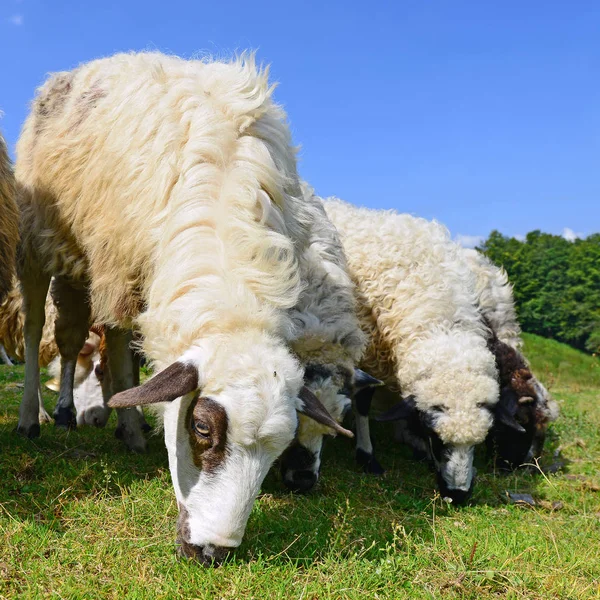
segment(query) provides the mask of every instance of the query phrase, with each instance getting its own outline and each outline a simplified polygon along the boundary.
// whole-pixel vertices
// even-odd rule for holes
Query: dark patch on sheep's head
[[[425,447],[431,467],[435,470],[440,494],[455,504],[463,504],[470,498],[474,485],[473,446],[456,446],[444,443],[437,433],[435,427],[439,414],[443,412],[443,407],[432,407],[428,412],[418,408],[414,396],[408,396],[377,418],[378,421],[401,421],[410,434],[409,438],[413,443],[420,442],[413,447],[419,452]]]

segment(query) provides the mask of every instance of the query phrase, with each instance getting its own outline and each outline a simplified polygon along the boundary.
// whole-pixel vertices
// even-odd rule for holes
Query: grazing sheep
[[[11,289],[15,267],[15,255],[19,236],[18,227],[18,212],[15,198],[16,192],[14,175],[8,154],[6,144],[1,134],[0,137],[0,304]]]
[[[303,370],[286,345],[294,330],[287,311],[297,304],[301,288],[298,261],[307,244],[310,215],[303,202],[284,111],[273,102],[266,72],[257,69],[251,56],[228,63],[180,59],[155,53],[122,54],[88,63],[71,72],[55,74],[40,88],[18,145],[16,175],[24,189],[21,208],[24,224],[20,273],[26,307],[26,381],[18,428],[25,435],[39,435],[36,412],[32,408],[39,374],[35,360],[44,319],[43,305],[50,276],[54,274],[53,297],[57,305],[56,338],[63,359],[56,423],[67,425],[72,421],[72,387],[75,358],[86,337],[90,312],[104,324],[113,397],[109,405],[121,409],[122,431],[132,447],[143,451],[145,444],[135,406],[160,403],[172,479],[179,507],[178,538],[181,553],[207,564],[219,563],[230,549],[240,544],[255,497],[270,466],[293,440],[300,411],[325,424],[340,428],[313,394],[302,386]],[[129,353],[133,325],[140,329],[143,351],[158,373],[144,385],[131,389],[135,369]]]
[[[476,306],[475,279],[445,228],[436,223],[389,211],[378,211],[355,207],[336,199],[324,200],[326,212],[339,231],[348,261],[349,270],[356,285],[361,325],[368,337],[368,345],[360,366],[381,380],[394,392],[402,392],[406,398],[381,418],[389,420],[404,419],[425,443],[424,449],[434,462],[442,495],[456,502],[465,501],[471,493],[474,480],[473,458],[475,445],[484,441],[493,422],[493,409],[499,394],[495,361],[487,346],[487,333]],[[367,465],[371,462],[373,453],[368,426],[368,412],[374,390],[370,387],[357,395],[357,458]]]
[[[350,408],[353,391],[365,385],[378,382],[355,368],[364,350],[366,339],[361,330],[356,311],[355,288],[347,272],[345,256],[337,232],[325,213],[321,200],[307,184],[303,184],[303,195],[307,206],[311,211],[310,245],[301,257],[300,266],[304,288],[298,303],[289,313],[296,328],[296,338],[291,343],[292,348],[305,368],[304,383],[316,395],[336,421],[341,422],[346,411]],[[298,432],[294,442],[281,456],[281,471],[284,483],[294,491],[306,492],[312,488],[318,479],[323,436],[334,431],[300,414]]]
[[[495,357],[499,373],[500,389],[500,399],[495,408],[495,421],[487,440],[488,449],[496,456],[498,467],[512,469],[538,459],[541,455],[549,423],[558,417],[558,406],[546,389],[536,378],[521,351],[522,343],[512,290],[506,272],[492,263],[488,258],[475,250],[464,249],[464,256],[477,278],[478,303],[483,316],[491,331],[489,346]]]

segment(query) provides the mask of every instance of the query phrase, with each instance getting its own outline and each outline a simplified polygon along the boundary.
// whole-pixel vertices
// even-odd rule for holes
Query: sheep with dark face
[[[18,429],[26,436],[40,435],[37,417],[38,347],[44,320],[44,303],[50,277],[54,274],[53,297],[57,305],[56,338],[63,359],[56,423],[64,427],[72,424],[74,362],[87,334],[90,314],[104,324],[113,397],[110,406],[123,410],[122,434],[134,449],[146,449],[136,406],[160,404],[171,475],[179,508],[178,541],[182,554],[214,565],[241,542],[253,503],[268,469],[294,439],[300,411],[333,426],[338,426],[312,393],[301,392],[304,371],[287,346],[294,328],[287,311],[297,305],[302,286],[298,262],[307,245],[310,216],[304,207],[285,113],[271,99],[272,85],[251,59],[225,62],[189,61],[156,53],[138,53],[97,60],[69,72],[53,75],[39,92],[18,144],[16,174],[24,192],[20,201],[24,225],[20,270],[26,309],[26,379]],[[157,375],[133,390],[134,370],[130,354],[133,324],[141,331],[144,352]]]
[[[423,449],[435,465],[441,494],[458,503],[465,501],[471,493],[474,481],[473,459],[475,446],[485,440],[493,421],[493,412],[499,393],[495,360],[487,346],[487,332],[476,305],[475,278],[447,231],[439,224],[389,211],[378,211],[355,207],[335,199],[324,200],[326,212],[340,233],[350,272],[356,286],[361,326],[368,337],[367,350],[359,366],[384,382],[391,391],[404,394],[407,398],[384,415],[384,419],[409,421],[423,442]],[[356,400],[358,412],[365,417],[357,426],[358,455],[367,463],[372,458],[372,447],[368,429],[368,413],[374,388],[358,393]]]
[[[532,372],[530,366],[521,351],[520,328],[516,314],[512,289],[505,271],[492,263],[487,257],[475,250],[465,249],[463,253],[477,280],[478,303],[484,320],[490,329],[489,346],[495,357],[499,373],[500,389],[500,399],[496,406],[494,425],[487,439],[488,450],[497,458],[497,465],[506,469],[513,469],[524,464],[530,464],[541,456],[548,426],[558,417],[558,406]]]
[[[0,133],[0,304],[4,300],[11,288],[15,271],[15,257],[19,235],[18,226],[18,212],[15,198],[16,194],[16,189],[14,175],[4,139]]]

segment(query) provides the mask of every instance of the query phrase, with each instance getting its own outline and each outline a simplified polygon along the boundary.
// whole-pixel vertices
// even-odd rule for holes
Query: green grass
[[[478,482],[472,505],[459,509],[441,502],[434,490],[434,479],[425,465],[413,462],[407,449],[395,446],[385,425],[375,426],[379,457],[388,470],[383,478],[364,477],[354,465],[351,440],[331,438],[326,445],[321,481],[313,494],[298,498],[284,491],[275,471],[268,476],[250,519],[242,548],[220,569],[208,569],[175,557],[174,530],[177,511],[162,440],[158,437],[151,438],[147,456],[129,455],[114,437],[114,416],[106,430],[81,429],[67,434],[43,425],[41,438],[30,442],[14,435],[24,367],[0,367],[0,597],[113,598],[357,598],[474,598],[578,599],[600,597],[600,407],[598,401],[600,362],[554,342],[526,335],[526,349],[535,370],[558,399],[563,415],[551,430],[545,463],[554,463],[553,452],[562,445],[563,470],[547,476],[520,473],[507,476],[493,473],[480,456]],[[505,504],[505,491],[531,493],[539,503],[534,509]],[[48,392],[48,407],[55,396]]]

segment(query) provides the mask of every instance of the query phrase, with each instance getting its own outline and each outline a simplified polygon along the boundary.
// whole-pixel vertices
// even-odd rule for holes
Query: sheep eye
[[[441,405],[435,405],[431,407],[431,410],[435,412],[444,412],[444,407]]]
[[[195,433],[199,436],[205,438],[209,438],[210,434],[210,430],[209,427],[205,424],[201,422],[193,422],[192,426]]]

